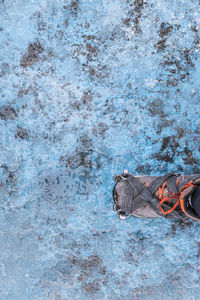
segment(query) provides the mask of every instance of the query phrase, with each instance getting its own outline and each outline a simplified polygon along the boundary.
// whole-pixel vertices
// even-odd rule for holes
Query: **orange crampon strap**
[[[164,215],[166,215],[170,213],[176,209],[176,207],[181,203],[179,202],[183,202],[183,199],[181,199],[182,191],[191,186],[195,186],[195,187],[197,186],[193,184],[193,181],[189,181],[191,182],[187,183],[184,185],[179,193],[170,193],[172,192],[168,191],[172,196],[168,196],[164,198],[162,198],[163,192],[165,188],[167,183],[165,182],[162,187],[159,187],[159,201],[160,199],[159,207],[161,211]],[[169,204],[171,200],[172,199],[177,199],[177,200],[171,209],[170,209],[166,211],[162,208],[162,204],[166,202]],[[181,204],[181,208],[184,212],[182,205]],[[177,185],[178,185],[178,180],[177,183],[176,181]]]

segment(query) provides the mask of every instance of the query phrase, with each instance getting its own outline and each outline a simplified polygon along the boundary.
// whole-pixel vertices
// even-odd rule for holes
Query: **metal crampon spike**
[[[125,214],[121,214],[119,215],[120,219],[121,220],[125,220],[126,219],[126,215]]]
[[[128,170],[126,168],[123,172],[123,176],[126,175],[128,175]]]

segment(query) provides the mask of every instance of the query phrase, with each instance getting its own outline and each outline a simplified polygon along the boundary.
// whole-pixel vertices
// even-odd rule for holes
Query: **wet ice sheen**
[[[120,0],[98,1],[79,0],[67,1],[0,1],[0,129],[1,133],[0,196],[0,299],[23,300],[110,299],[199,299],[200,254],[199,225],[192,222],[184,223],[161,220],[147,220],[131,218],[121,222],[112,210],[112,199],[113,175],[126,169],[137,174],[161,174],[174,170],[187,173],[199,173],[199,138],[200,130],[199,115],[200,111],[199,96],[199,22],[200,18],[198,1],[124,1]]]

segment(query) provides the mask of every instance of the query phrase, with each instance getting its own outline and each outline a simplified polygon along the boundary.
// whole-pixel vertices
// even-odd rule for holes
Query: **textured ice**
[[[129,218],[121,222],[112,210],[113,175],[127,169],[132,173],[161,174],[173,170],[187,174],[199,172],[200,146],[200,91],[199,87],[200,67],[200,2],[196,0],[131,1],[127,0],[57,0],[23,1],[0,0],[0,148],[0,299],[5,300],[130,299],[199,299],[200,255],[200,226],[193,222],[183,223],[172,221]]]

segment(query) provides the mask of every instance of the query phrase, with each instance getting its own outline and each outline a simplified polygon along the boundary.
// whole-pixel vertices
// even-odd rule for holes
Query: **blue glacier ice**
[[[175,221],[130,218],[122,222],[112,209],[113,175],[127,169],[132,173],[158,175],[174,170],[184,174],[199,173],[200,145],[200,4],[199,0],[134,0],[30,0],[0,0],[0,199],[0,300],[30,300],[139,299],[172,299],[191,300],[200,298],[200,228],[198,223],[189,221],[185,224]]]

